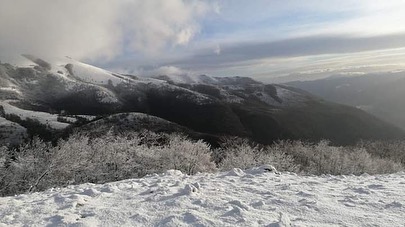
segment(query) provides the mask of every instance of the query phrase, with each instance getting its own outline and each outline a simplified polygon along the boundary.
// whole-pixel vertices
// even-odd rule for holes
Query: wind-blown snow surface
[[[404,226],[405,222],[405,173],[370,176],[299,176],[289,173],[276,174],[272,172],[266,172],[264,167],[243,171],[237,168],[229,172],[211,174],[203,173],[192,176],[185,175],[178,171],[172,170],[160,175],[153,175],[138,179],[134,179],[100,185],[86,184],[59,189],[55,189],[44,192],[0,198],[0,226],[71,226],[217,226]]]

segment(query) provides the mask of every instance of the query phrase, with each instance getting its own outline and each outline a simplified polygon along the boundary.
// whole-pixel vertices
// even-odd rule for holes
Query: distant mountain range
[[[111,130],[123,132],[128,131],[137,131],[145,129],[156,131],[185,133],[195,138],[202,138],[214,144],[224,135],[248,137],[260,143],[267,144],[280,139],[300,139],[312,141],[328,139],[337,144],[350,144],[362,139],[392,139],[405,137],[405,132],[359,109],[322,100],[307,92],[287,85],[265,84],[246,77],[210,77],[205,75],[195,76],[184,75],[176,76],[161,75],[147,78],[138,76],[118,74],[67,58],[45,60],[29,55],[24,55],[34,63],[28,67],[19,67],[4,63],[0,65],[0,135],[1,143],[17,143],[28,136],[39,135],[46,139],[56,139],[65,135],[74,130],[90,133],[99,133]]]
[[[333,77],[311,81],[297,81],[286,83],[290,86],[293,86],[310,92],[326,100],[335,102],[356,107],[374,115],[386,121],[403,129],[405,129],[405,72],[393,72],[391,73],[384,73],[368,74],[360,76],[351,77],[347,76]]]

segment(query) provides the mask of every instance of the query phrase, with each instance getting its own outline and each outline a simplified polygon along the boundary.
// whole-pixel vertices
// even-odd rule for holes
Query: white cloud
[[[150,72],[151,75],[181,75],[188,74],[187,72],[177,67],[173,66],[162,66],[157,69]]]
[[[20,0],[1,0],[0,5],[0,59],[6,59],[10,56],[25,53],[36,54],[42,56],[63,56],[68,55],[76,59],[97,60],[106,60],[111,59],[123,53],[140,53],[149,55],[158,54],[160,50],[187,44],[199,31],[198,19],[213,10],[210,4],[199,0],[184,1],[180,0],[122,0],[118,1],[104,0]]]
[[[347,34],[364,36],[367,35],[376,35],[396,33],[401,33],[405,32],[405,25],[403,22],[405,19],[405,1],[401,0],[382,1],[370,0],[368,1],[357,1],[353,3],[352,7],[346,10],[350,16],[334,21],[327,22],[319,24],[315,24],[304,27],[303,33],[307,35],[322,34]]]
[[[182,69],[178,67],[169,65],[165,65],[165,66],[156,67],[142,68],[137,68],[136,70],[126,71],[120,71],[120,69],[115,70],[114,72],[118,72],[126,74],[138,75],[143,76],[157,76],[161,75],[174,76],[193,75],[193,73],[189,71]]]
[[[218,55],[222,54],[221,53],[221,48],[219,44],[217,44],[214,49],[214,53]]]
[[[209,42],[218,42],[223,43],[247,41],[265,41],[316,35],[347,34],[364,36],[371,35],[376,35],[405,32],[405,0],[391,0],[387,1],[375,0],[326,0],[307,0],[303,1],[291,0],[257,0],[251,1],[247,5],[245,0],[222,0],[220,3],[221,12],[220,23],[223,22],[225,33],[220,31],[210,36]]]

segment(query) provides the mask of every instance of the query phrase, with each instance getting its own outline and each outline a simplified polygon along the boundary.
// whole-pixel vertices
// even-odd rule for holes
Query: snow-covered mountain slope
[[[9,121],[2,117],[0,117],[0,144],[3,145],[16,145],[21,143],[27,135],[27,129],[18,124],[11,121]]]
[[[149,78],[118,74],[73,60],[67,57],[58,59],[43,59],[29,55],[24,55],[35,65],[20,67],[4,63],[0,64],[0,100],[15,100],[24,110],[54,113],[64,113],[64,115],[80,115],[107,116],[113,114],[135,112],[155,116],[187,128],[198,133],[209,134],[212,138],[227,135],[248,137],[260,143],[269,144],[278,139],[302,139],[312,141],[327,139],[337,144],[352,144],[361,139],[396,139],[405,138],[405,132],[368,115],[363,111],[326,102],[302,90],[283,85],[265,84],[246,77],[213,77],[201,75],[160,76],[156,78]]]
[[[83,82],[95,84],[100,85],[106,85],[110,83],[114,85],[131,80],[131,79],[108,71],[94,66],[77,61],[69,57],[49,59],[45,60],[32,55],[22,55],[30,60],[38,66],[45,70],[54,74],[59,75],[71,80],[75,79]]]
[[[356,107],[374,115],[403,129],[405,129],[405,102],[403,97],[405,96],[405,72],[392,72],[367,74],[359,76],[333,77],[311,81],[296,81],[287,83],[290,85],[303,89],[327,100]]]
[[[163,174],[99,185],[85,184],[59,189],[52,189],[44,192],[0,198],[0,226],[391,226],[405,226],[405,206],[404,197],[405,173],[370,176],[300,176],[289,173],[276,174],[267,171],[265,166],[244,171],[237,169],[227,172],[211,174],[203,173],[192,176],[185,175],[178,171],[170,170]]]
[[[194,91],[200,92],[204,94],[214,96],[228,103],[243,103],[246,99],[251,100],[260,101],[270,106],[283,107],[290,107],[305,106],[307,102],[313,99],[314,97],[308,93],[304,93],[283,85],[267,84],[267,85],[247,77],[212,77],[205,75],[173,75],[169,76],[165,75],[155,77],[155,78],[166,81],[166,82],[184,87]]]
[[[163,75],[155,76],[154,78],[177,84],[218,84],[219,80],[216,78],[205,75],[194,75],[181,74],[177,75]]]
[[[90,132],[93,134],[104,134],[110,131],[115,132],[137,132],[141,131],[146,130],[157,132],[166,132],[168,133],[173,132],[184,133],[189,131],[187,128],[163,119],[158,117],[153,116],[142,113],[120,113],[118,114],[114,114],[109,116],[92,122],[80,128],[79,131]]]
[[[21,109],[11,104],[12,100],[7,100],[3,101],[0,101],[0,105],[3,109],[5,114],[12,114],[18,116],[20,119],[25,120],[28,118],[32,119],[37,120],[42,124],[49,127],[53,129],[63,129],[70,125],[69,123],[59,122],[58,119],[58,115],[56,114],[50,114],[45,112],[33,111]],[[65,121],[74,123],[77,119],[75,118],[64,117]]]

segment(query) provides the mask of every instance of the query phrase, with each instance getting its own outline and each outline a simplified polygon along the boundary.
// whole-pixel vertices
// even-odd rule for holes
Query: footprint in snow
[[[257,200],[259,201],[256,201],[250,204],[252,207],[257,208],[263,207],[265,204],[265,202],[261,200]]]
[[[221,216],[224,217],[231,217],[235,219],[239,222],[244,222],[245,220],[244,215],[248,214],[246,213],[249,209],[249,206],[246,205],[240,201],[236,200],[234,200],[227,203],[231,205],[231,209]]]
[[[229,204],[233,205],[245,210],[249,210],[249,206],[247,205],[245,205],[245,204],[238,200],[232,200],[234,201],[230,201]]]
[[[307,208],[316,210],[316,211],[320,210],[316,207],[317,202],[313,200],[309,200],[304,198],[305,199],[302,199],[298,201],[300,204],[300,206],[303,206]]]
[[[345,199],[341,200],[339,200],[337,201],[348,207],[355,207],[357,203],[356,201],[351,198],[353,197],[345,197]]]
[[[369,189],[379,189],[377,190],[381,189],[385,189],[385,187],[383,185],[379,184],[371,184],[367,186]]]
[[[198,199],[193,202],[192,203],[192,204],[200,206],[204,208],[207,208],[208,206],[207,201],[204,199]]]
[[[368,194],[372,193],[367,189],[362,187],[355,188],[357,187],[350,187],[345,189],[346,190],[350,190],[358,194]]]
[[[94,197],[101,194],[101,192],[95,189],[91,188],[86,188],[88,189],[84,189],[81,193],[82,195],[91,196],[89,197]]]
[[[291,188],[291,184],[287,183],[288,184],[280,184],[275,186],[277,186],[282,190],[290,190]]]
[[[276,169],[274,166],[270,165],[264,165],[259,167],[255,167],[253,168],[248,170],[249,174],[254,175],[259,175],[265,173],[273,173],[277,175],[281,175],[280,174]]]
[[[212,221],[208,220],[207,219],[196,214],[194,214],[190,212],[187,212],[180,215],[172,215],[162,219],[156,226],[165,226],[169,227],[174,226],[172,227],[183,226],[214,226],[214,224]]]
[[[403,205],[399,202],[393,201],[395,202],[390,203],[385,206],[385,208],[401,208],[402,206]]]
[[[103,186],[100,190],[100,192],[111,193],[116,193],[120,191],[117,186],[113,185],[109,185],[107,184]]]
[[[291,221],[287,214],[280,213],[280,216],[278,221],[270,224],[265,227],[290,227],[292,226]]]
[[[45,218],[45,222],[46,220],[49,224],[45,225],[48,226],[61,226],[65,223],[63,221],[64,217],[59,215],[54,215],[56,216],[52,216],[48,218]]]
[[[306,181],[308,182],[304,182],[301,184],[312,185],[317,185],[322,184],[318,181]]]
[[[354,188],[353,191],[359,194],[368,194],[372,193],[368,190],[364,188],[360,187],[361,188]]]
[[[238,168],[233,168],[233,169],[226,173],[224,176],[244,176],[245,174],[246,173],[242,170]]]
[[[302,191],[300,191],[295,195],[303,197],[315,197],[315,195],[313,194]]]
[[[187,184],[184,189],[183,192],[184,194],[188,195],[199,192],[201,188],[201,185],[197,182],[192,184]]]
[[[236,206],[232,206],[234,207],[229,211],[222,215],[224,217],[234,217],[236,218],[243,217],[243,215],[244,211],[240,208]]]

